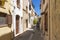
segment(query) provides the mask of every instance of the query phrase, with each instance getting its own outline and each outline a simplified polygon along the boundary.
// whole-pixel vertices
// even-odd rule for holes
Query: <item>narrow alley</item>
[[[0,40],[60,40],[60,0],[0,0]]]
[[[34,27],[26,31],[20,35],[13,39],[16,40],[43,40],[43,36],[41,36],[41,34],[42,32]]]

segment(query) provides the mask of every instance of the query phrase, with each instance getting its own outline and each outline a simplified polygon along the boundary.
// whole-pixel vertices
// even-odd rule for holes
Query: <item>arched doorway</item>
[[[18,15],[16,15],[16,34],[20,33],[19,32],[19,20],[20,16]]]

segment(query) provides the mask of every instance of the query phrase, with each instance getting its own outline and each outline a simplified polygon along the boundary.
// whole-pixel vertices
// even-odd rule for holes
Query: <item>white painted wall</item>
[[[31,19],[28,19],[28,28],[31,28],[31,25],[29,21]],[[29,0],[28,3],[28,12],[30,15],[31,11],[30,9],[29,11]]]
[[[21,17],[23,17],[23,10],[22,12],[23,4],[22,6],[23,2],[24,1],[20,0],[20,9],[17,8],[16,1],[18,0],[11,0],[11,5],[12,3],[11,10],[13,11],[12,14],[12,25],[14,33],[15,37],[16,36],[23,32],[23,24],[20,23],[22,23],[21,20],[22,22]],[[16,15],[19,15],[20,16],[19,23],[19,34],[16,34]],[[14,8],[15,6],[15,10]]]

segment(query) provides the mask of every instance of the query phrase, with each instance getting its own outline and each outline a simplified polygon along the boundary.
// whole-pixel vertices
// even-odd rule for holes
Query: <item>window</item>
[[[21,24],[24,24],[22,23],[23,21],[23,17],[21,17]]]
[[[45,2],[45,0],[43,0],[43,5]]]
[[[29,0],[29,10],[31,10],[31,8],[32,0]]]
[[[48,16],[46,12],[45,17],[45,31],[48,31]]]
[[[20,8],[20,0],[17,0],[17,8],[21,9]]]
[[[26,28],[28,28],[28,19],[26,19]]]
[[[0,25],[2,25],[7,24],[7,20],[6,16],[7,14],[0,13]]]
[[[28,0],[29,2],[30,5],[32,1],[32,0]]]
[[[0,11],[0,26],[5,26],[7,24],[8,25],[12,24],[12,19],[11,21],[12,18],[13,17],[4,13],[1,13]]]
[[[29,10],[31,10],[31,5],[29,5]]]
[[[40,10],[41,8],[41,3],[40,5]]]
[[[29,24],[30,22],[30,12],[29,14]]]
[[[28,7],[26,5],[26,13],[28,13]]]

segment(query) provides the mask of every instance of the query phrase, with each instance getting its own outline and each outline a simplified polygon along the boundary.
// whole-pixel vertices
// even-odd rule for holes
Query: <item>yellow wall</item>
[[[10,7],[11,3],[10,5],[10,0],[5,1],[5,4],[1,7],[0,8],[0,12],[3,12],[9,14]]]
[[[60,40],[60,0],[55,0],[57,1],[53,0],[50,0],[50,15],[51,17],[50,20],[51,18],[50,22],[51,20],[50,26],[51,24],[50,29],[50,36],[51,34],[50,39],[53,40]]]
[[[48,35],[46,35],[46,33],[45,33],[45,40],[60,40],[60,0],[50,0],[48,1],[48,24],[47,25],[48,25]],[[43,15],[41,19],[42,19],[41,25],[43,25],[44,26],[43,22],[44,22]],[[44,8],[42,8],[44,10]],[[46,9],[45,12],[46,12]],[[44,30],[44,27],[43,30]],[[44,6],[45,7],[45,6]],[[41,26],[42,27],[42,26]]]
[[[4,26],[6,27],[1,27],[0,30],[0,40],[11,40],[12,38],[12,33],[14,32],[11,32],[11,28]]]
[[[23,30],[26,31],[27,27],[26,29],[27,24],[26,26],[26,20],[28,20],[28,13],[25,12],[27,11],[23,11],[24,15],[23,16]]]
[[[12,36],[13,32],[11,31],[11,27],[10,27],[6,25],[7,26],[2,26],[4,27],[0,26],[0,40],[12,40],[13,34]],[[7,0],[2,8],[1,6],[0,8],[0,12],[6,13],[7,14],[11,14],[9,13],[10,7],[10,1],[12,0]]]

